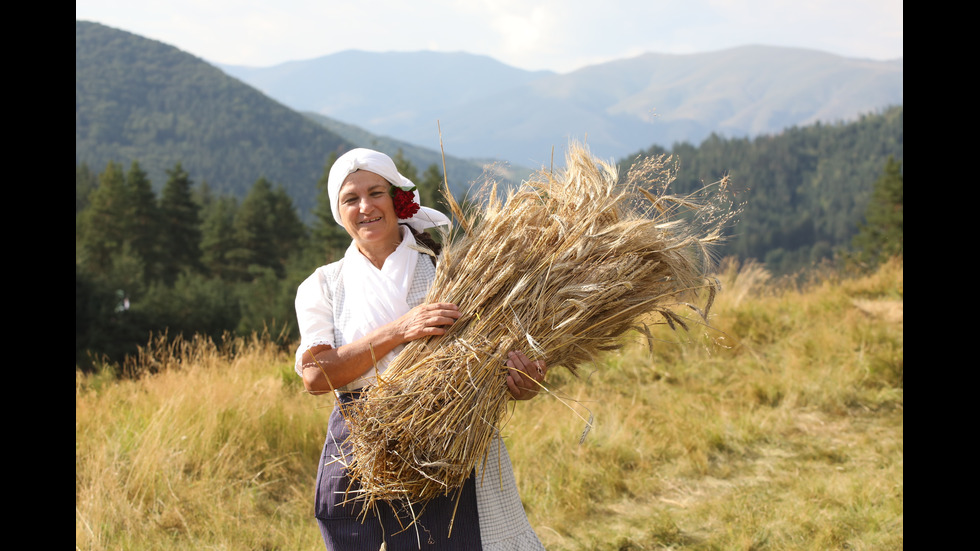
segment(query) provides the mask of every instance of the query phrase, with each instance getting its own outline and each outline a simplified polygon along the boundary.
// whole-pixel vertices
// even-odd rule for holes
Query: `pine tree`
[[[424,205],[434,208],[443,212],[448,212],[448,208],[444,200],[442,192],[444,185],[443,175],[436,164],[430,164],[417,184],[421,202]]]
[[[299,216],[288,193],[283,186],[279,185],[272,193],[272,205],[271,209],[272,217],[271,235],[277,255],[277,262],[273,267],[277,275],[282,277],[288,259],[293,255],[298,253],[305,247],[308,236],[306,228]]]
[[[280,278],[284,273],[285,260],[293,253],[298,251],[305,236],[305,230],[294,209],[291,200],[285,190],[280,185],[275,191],[268,179],[260,178],[253,186],[237,211],[233,224],[237,246],[228,259],[239,273],[253,272],[253,267],[262,268],[272,268]]]
[[[392,158],[396,167],[401,175],[407,178],[417,185],[418,181],[418,172],[413,163],[404,156],[403,152],[400,148]]]
[[[78,216],[76,226],[76,265],[86,280],[96,287],[109,290],[120,295],[120,299],[132,299],[140,295],[146,287],[148,274],[145,250],[139,250],[141,230],[137,221],[144,211],[137,199],[142,195],[135,190],[147,191],[141,182],[138,165],[130,178],[125,176],[120,165],[109,161],[105,170],[99,177],[99,186],[90,194],[90,203]],[[152,200],[152,189],[148,194]]]
[[[904,256],[903,239],[903,189],[904,185],[901,162],[890,156],[880,177],[876,180],[871,200],[867,207],[865,216],[866,222],[859,227],[859,231],[852,241],[852,245],[856,252],[858,260],[873,267],[894,256]]]
[[[166,285],[173,286],[178,274],[184,271],[201,272],[201,230],[200,207],[192,198],[192,183],[187,173],[178,162],[173,169],[167,171],[168,180],[162,191],[159,208],[161,220],[160,249],[166,261],[161,270],[162,279]]]
[[[159,213],[155,195],[149,178],[136,161],[133,161],[126,177],[128,202],[124,217],[128,228],[127,243],[132,252],[144,266],[144,283],[158,278],[162,267],[162,258],[159,252],[159,238],[160,234]]]
[[[204,268],[211,276],[227,281],[244,279],[245,273],[238,270],[236,266],[231,259],[238,248],[238,244],[235,232],[234,222],[238,208],[236,200],[231,196],[208,199],[207,205],[202,214],[201,261]]]
[[[91,193],[97,188],[98,182],[97,178],[91,171],[86,163],[82,163],[76,166],[76,217],[88,206]]]
[[[125,218],[128,200],[128,196],[125,177],[120,165],[110,161],[103,172],[99,175],[99,186],[89,195],[89,204],[80,214],[76,230],[76,263],[81,265],[85,271],[103,279],[109,276],[113,256],[120,253],[127,238],[128,225]]]
[[[200,214],[202,221],[205,217],[205,214],[212,204],[216,199],[216,197],[206,180],[205,180],[193,190],[192,197],[194,201],[200,208]]]
[[[236,212],[233,225],[237,247],[231,252],[228,258],[235,271],[244,279],[250,279],[246,276],[251,266],[271,267],[275,265],[277,256],[273,239],[271,238],[273,201],[271,183],[263,177],[256,181]]]
[[[311,246],[314,250],[313,256],[321,261],[328,263],[340,258],[350,243],[351,239],[345,229],[334,220],[332,212],[328,190],[328,180],[329,172],[337,158],[336,153],[331,152],[317,185],[318,194],[313,212],[314,216],[311,240]]]

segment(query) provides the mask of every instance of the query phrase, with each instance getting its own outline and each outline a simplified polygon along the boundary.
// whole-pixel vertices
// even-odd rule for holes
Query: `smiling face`
[[[367,248],[386,247],[393,244],[392,249],[401,241],[401,233],[389,189],[392,185],[380,175],[364,170],[358,170],[348,175],[341,186],[338,201],[339,214],[345,228],[363,253]]]

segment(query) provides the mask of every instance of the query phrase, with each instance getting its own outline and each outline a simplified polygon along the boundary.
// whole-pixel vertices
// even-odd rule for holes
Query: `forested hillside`
[[[102,170],[110,160],[127,165],[136,160],[157,186],[166,180],[166,171],[179,161],[199,181],[206,181],[213,190],[243,198],[257,179],[264,178],[281,185],[295,202],[312,207],[316,182],[331,152],[340,153],[356,146],[373,147],[394,156],[399,150],[417,166],[442,165],[440,152],[364,133],[323,117],[295,112],[198,58],[167,45],[95,23],[76,21],[76,164],[85,163],[94,170]],[[454,190],[463,190],[483,173],[483,164],[448,156],[446,160],[449,181]],[[308,221],[309,208],[300,213]],[[348,138],[333,129],[342,127]],[[436,136],[436,120],[430,123]]]
[[[256,180],[262,177],[283,186],[293,199],[311,204],[316,192],[311,184],[317,180],[330,153],[349,150],[353,145],[314,122],[267,97],[202,60],[162,43],[91,22],[76,21],[76,164],[85,163],[94,170],[102,170],[110,160],[126,164],[137,160],[153,181],[160,185],[166,178],[166,171],[179,161],[199,181],[207,181],[213,190],[242,197]]]
[[[890,158],[903,162],[903,106],[897,106],[877,114],[867,114],[854,123],[789,128],[777,135],[747,139],[723,139],[714,134],[698,146],[688,143],[675,144],[670,150],[655,146],[627,158],[620,165],[624,173],[637,155],[672,154],[680,164],[675,189],[689,194],[728,175],[729,183],[744,203],[744,209],[721,253],[743,259],[753,258],[762,261],[775,273],[786,273],[832,257],[836,251],[849,245],[863,219],[875,182]]]

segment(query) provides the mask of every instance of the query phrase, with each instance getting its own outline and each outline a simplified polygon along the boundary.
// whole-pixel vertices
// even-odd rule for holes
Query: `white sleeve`
[[[301,341],[296,353],[295,370],[302,377],[302,358],[304,353],[311,348],[318,345],[327,344],[334,348],[334,320],[332,298],[322,269],[318,269],[298,286],[295,302],[295,307]]]

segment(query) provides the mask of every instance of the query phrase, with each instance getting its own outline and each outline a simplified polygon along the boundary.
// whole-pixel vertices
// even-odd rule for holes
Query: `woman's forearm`
[[[346,386],[368,371],[379,360],[401,343],[401,339],[389,324],[380,328],[349,344],[336,348],[325,345],[314,347],[304,353],[302,361],[304,385],[308,391],[314,394],[320,394]]]
[[[304,353],[302,361],[304,383],[308,391],[315,394],[325,393],[347,385],[368,371],[379,360],[399,345],[424,337],[444,334],[446,326],[451,325],[460,315],[456,305],[445,303],[434,303],[417,306],[395,321],[377,328],[360,339],[335,349],[326,345],[315,347]]]

